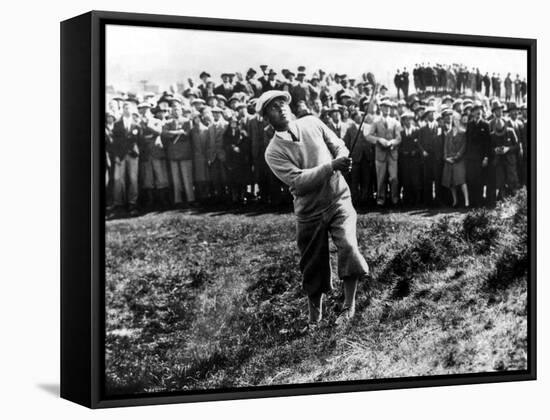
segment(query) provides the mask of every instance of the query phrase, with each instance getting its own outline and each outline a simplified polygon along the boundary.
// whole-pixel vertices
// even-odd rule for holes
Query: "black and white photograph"
[[[529,245],[530,154],[528,53],[523,49],[330,37],[107,24],[105,28],[104,180],[105,272],[104,390],[107,397],[247,389],[263,387],[528,371],[528,318],[530,262]]]

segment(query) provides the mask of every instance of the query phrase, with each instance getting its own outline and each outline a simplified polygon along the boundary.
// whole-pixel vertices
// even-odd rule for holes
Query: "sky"
[[[142,79],[158,85],[163,90],[178,82],[185,82],[190,76],[198,81],[198,74],[204,70],[211,74],[216,84],[220,81],[219,76],[222,72],[244,72],[251,66],[259,72],[259,65],[265,64],[279,72],[283,67],[295,71],[298,66],[305,65],[308,76],[320,68],[328,72],[346,73],[350,77],[358,78],[364,72],[369,71],[375,74],[378,81],[393,89],[393,79],[396,69],[407,68],[410,72],[416,63],[438,63],[445,64],[460,63],[470,67],[479,67],[481,72],[500,73],[503,79],[507,72],[525,77],[527,72],[527,52],[520,50],[405,43],[277,35],[252,34],[232,32],[108,25],[106,29],[106,83],[122,91],[137,90]]]

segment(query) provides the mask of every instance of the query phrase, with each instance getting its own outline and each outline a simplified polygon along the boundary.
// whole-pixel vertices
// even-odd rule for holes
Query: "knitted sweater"
[[[349,152],[344,143],[323,123],[317,117],[307,116],[291,122],[288,126],[300,141],[296,142],[287,139],[277,131],[265,151],[265,159],[272,172],[283,182],[287,185],[294,198],[294,211],[298,219],[305,220],[314,218],[322,213],[341,200],[350,199],[350,193],[349,188],[341,173],[332,169],[332,160],[338,157],[348,156]]]

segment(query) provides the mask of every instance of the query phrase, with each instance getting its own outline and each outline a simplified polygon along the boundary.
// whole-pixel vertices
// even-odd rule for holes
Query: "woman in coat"
[[[450,189],[453,200],[453,208],[456,208],[458,204],[457,187],[460,187],[464,197],[465,208],[469,208],[469,200],[468,189],[466,183],[466,175],[465,164],[463,158],[466,146],[466,141],[465,134],[459,131],[458,128],[453,126],[452,119],[452,110],[449,109],[442,112],[443,122],[443,130],[442,130],[444,154],[444,163],[442,181],[443,186]]]
[[[238,120],[234,117],[232,117],[223,136],[223,145],[226,155],[226,164],[228,172],[228,177],[230,184],[232,199],[233,203],[244,202],[247,180],[249,180],[251,167],[250,160],[250,147],[249,138],[247,132],[239,126]]]

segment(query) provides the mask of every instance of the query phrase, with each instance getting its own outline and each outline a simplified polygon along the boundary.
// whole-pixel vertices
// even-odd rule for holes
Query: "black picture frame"
[[[526,39],[313,25],[126,13],[99,11],[92,11],[61,23],[61,397],[91,408],[97,408],[282,396],[391,389],[531,380],[536,379],[536,109],[536,39]],[[528,64],[528,107],[530,111],[528,134],[530,139],[528,183],[529,245],[528,310],[528,369],[520,371],[436,376],[243,388],[224,390],[165,393],[106,397],[103,389],[105,324],[104,317],[104,273],[105,231],[103,149],[102,120],[105,108],[105,29],[106,24],[128,25],[306,36],[487,47],[527,50]]]

